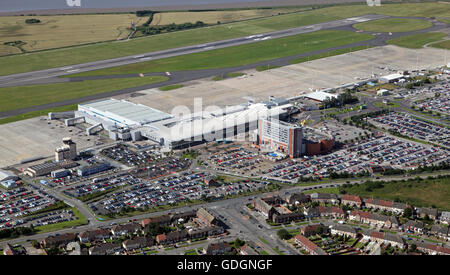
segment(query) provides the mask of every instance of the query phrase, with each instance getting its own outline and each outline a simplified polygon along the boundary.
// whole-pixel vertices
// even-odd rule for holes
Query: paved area
[[[390,74],[400,69],[408,70],[423,69],[441,66],[444,64],[444,58],[446,50],[428,48],[413,50],[390,45],[377,47],[350,53],[287,66],[262,72],[258,72],[253,69],[245,70],[246,76],[218,81],[213,81],[209,78],[186,82],[185,87],[167,92],[160,91],[156,88],[140,91],[136,94],[116,96],[120,99],[125,99],[169,112],[177,105],[184,105],[193,110],[193,98],[202,97],[203,106],[215,105],[222,107],[229,105],[245,103],[252,98],[257,101],[266,100],[271,96],[284,97],[291,97],[310,92],[311,90],[336,87],[344,83],[352,83],[361,79],[369,79],[372,74],[383,75]]]

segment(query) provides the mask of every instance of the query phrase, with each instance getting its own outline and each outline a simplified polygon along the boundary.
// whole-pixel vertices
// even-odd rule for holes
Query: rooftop
[[[80,104],[80,107],[88,109],[94,113],[99,112],[98,115],[102,116],[106,116],[110,119],[114,120],[118,118],[123,119],[117,122],[126,124],[127,125],[133,124],[142,125],[170,118],[172,118],[172,115],[166,113],[140,104],[135,104],[124,100],[108,99],[88,103],[84,104]]]

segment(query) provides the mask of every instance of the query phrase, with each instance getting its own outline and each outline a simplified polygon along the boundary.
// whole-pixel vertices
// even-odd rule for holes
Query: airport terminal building
[[[136,104],[123,100],[109,99],[80,104],[78,109],[75,113],[75,120],[81,120],[95,127],[99,126],[109,132],[110,138],[114,140],[132,140],[136,141],[145,138],[150,140],[168,149],[180,149],[210,141],[222,139],[231,139],[257,129],[260,120],[270,118],[283,119],[298,110],[285,99],[271,97],[268,101],[260,103],[249,102],[241,105],[229,106],[225,108],[213,108],[207,111],[204,110],[196,113],[186,112],[174,115],[163,112],[141,104]]]

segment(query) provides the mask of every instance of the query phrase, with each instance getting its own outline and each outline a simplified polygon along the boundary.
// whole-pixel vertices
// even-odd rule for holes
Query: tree
[[[322,235],[324,231],[324,230],[322,226],[318,226],[315,231],[316,234],[318,235]]]
[[[35,248],[39,248],[40,246],[39,242],[33,239],[33,240],[30,241],[30,244]]]
[[[409,207],[408,207],[404,210],[403,217],[408,218],[410,218],[412,215],[412,209]]]
[[[278,230],[277,234],[279,238],[283,240],[287,240],[291,238],[292,237],[290,233],[285,229],[282,229]]]
[[[236,248],[241,247],[245,244],[245,241],[241,240],[238,238],[234,241],[234,245]]]

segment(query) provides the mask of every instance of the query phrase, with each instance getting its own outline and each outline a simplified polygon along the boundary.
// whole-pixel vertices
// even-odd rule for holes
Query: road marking
[[[72,68],[74,67],[65,67],[63,68],[59,69],[62,71],[73,69]]]
[[[79,71],[81,69],[72,69],[74,70],[69,70],[65,72],[70,73],[71,73]]]
[[[142,58],[139,60],[144,61],[150,60],[153,58],[151,57],[144,57],[146,58]]]
[[[209,46],[211,47],[205,47],[204,50],[209,50],[214,48],[214,46]]]

